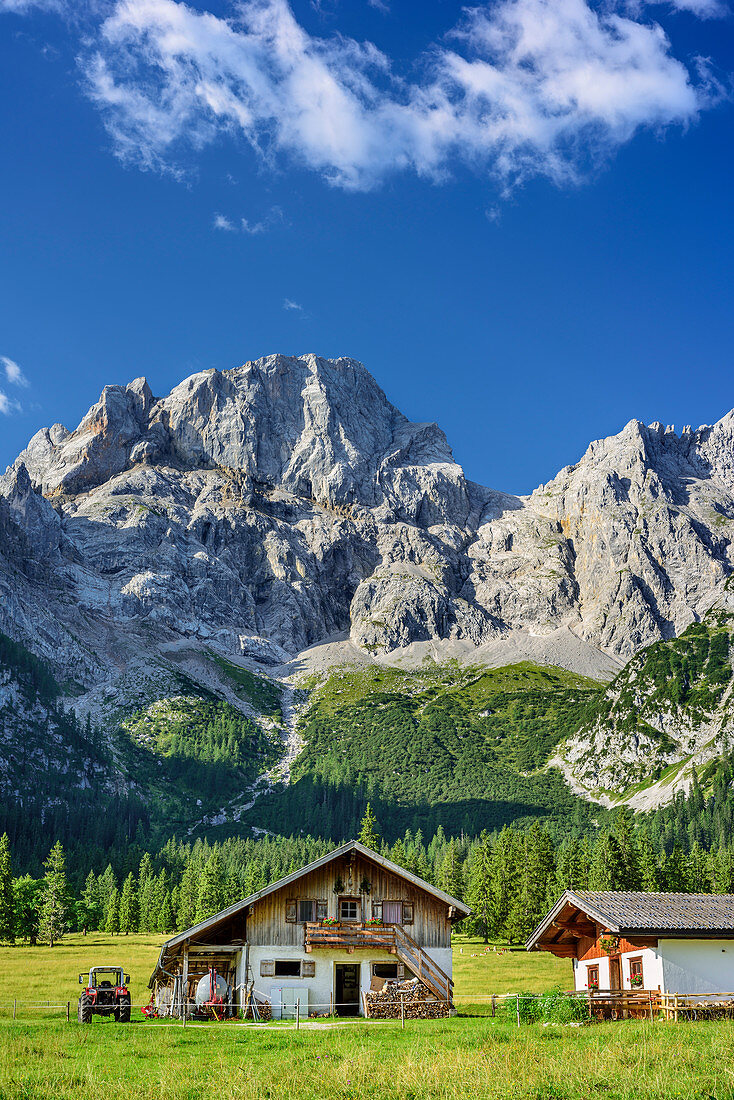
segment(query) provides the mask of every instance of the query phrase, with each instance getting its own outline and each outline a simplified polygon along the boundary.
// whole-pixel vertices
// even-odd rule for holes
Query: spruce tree
[[[15,933],[14,898],[10,845],[8,836],[5,832],[0,839],[0,940],[14,943]]]
[[[612,832],[608,830],[599,835],[592,849],[588,881],[588,889],[595,891],[606,891],[623,889],[623,883],[624,865],[616,838]]]
[[[15,937],[28,940],[31,946],[37,944],[40,902],[43,886],[43,880],[35,880],[30,875],[26,875],[13,881],[13,899],[15,918]]]
[[[479,845],[473,848],[467,893],[467,901],[472,910],[472,918],[476,929],[483,938],[484,943],[488,942],[492,931],[493,917],[492,873],[492,846],[486,831],[482,834]]]
[[[687,892],[689,888],[687,860],[681,848],[676,844],[671,853],[664,858],[662,869],[662,879],[666,891],[675,892]]]
[[[462,864],[456,841],[452,839],[447,846],[439,878],[440,887],[447,893],[459,900],[463,900],[464,882]]]
[[[119,915],[120,903],[120,898],[117,886],[113,886],[108,897],[104,923],[104,931],[110,935],[114,935],[120,931]]]
[[[77,913],[77,923],[81,931],[86,935],[87,930],[98,930],[103,917],[100,897],[100,883],[93,870],[90,870],[76,907]]]
[[[219,849],[215,848],[204,866],[200,879],[197,903],[196,922],[200,922],[217,913],[223,908],[224,896],[224,876],[222,860]]]
[[[173,931],[174,927],[174,919],[170,892],[167,890],[164,896],[163,903],[158,914],[156,931],[160,933],[167,933]]]
[[[656,892],[660,890],[660,873],[653,843],[647,831],[641,830],[637,836],[638,856],[638,863],[640,879],[640,889],[647,892]]]
[[[381,841],[378,823],[372,811],[370,802],[368,802],[361,822],[358,840],[366,847],[374,851],[379,851]]]
[[[135,878],[131,871],[124,882],[120,898],[119,913],[119,924],[120,932],[126,935],[137,930],[139,913]]]
[[[70,903],[66,877],[65,856],[62,844],[58,840],[51,850],[44,864],[45,872],[40,908],[39,931],[39,938],[53,947],[67,929]]]

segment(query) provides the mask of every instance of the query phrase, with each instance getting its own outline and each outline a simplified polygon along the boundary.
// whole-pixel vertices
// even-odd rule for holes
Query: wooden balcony
[[[363,922],[349,921],[330,925],[319,922],[308,922],[305,926],[305,951],[310,952],[314,947],[346,950],[350,953],[357,949],[387,950],[396,953],[396,944],[394,927],[390,925],[368,925]]]

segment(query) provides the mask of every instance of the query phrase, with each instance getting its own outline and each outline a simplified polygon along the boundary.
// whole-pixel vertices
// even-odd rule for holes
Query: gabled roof
[[[162,969],[164,958],[170,949],[211,929],[220,923],[241,912],[257,901],[295,882],[317,869],[353,851],[357,852],[395,875],[402,878],[456,910],[456,914],[451,923],[466,916],[472,911],[464,903],[368,848],[356,840],[350,840],[323,856],[223,910],[166,941],[162,946],[157,967],[151,979],[151,984],[158,969]]]
[[[527,949],[531,950],[551,928],[566,906],[575,908],[611,932],[624,935],[666,936],[687,938],[720,936],[726,938],[734,936],[734,895],[722,895],[617,891],[575,891],[567,890],[531,935],[526,944]]]

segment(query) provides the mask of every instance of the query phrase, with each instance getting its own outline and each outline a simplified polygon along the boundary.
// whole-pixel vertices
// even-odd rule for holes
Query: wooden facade
[[[269,945],[275,947],[299,946],[304,944],[304,922],[286,920],[289,902],[312,901],[320,905],[319,917],[338,921],[348,927],[349,922],[340,920],[339,901],[348,899],[356,901],[358,914],[355,926],[374,918],[382,920],[382,908],[384,901],[402,903],[403,913],[410,912],[410,919],[400,922],[422,948],[451,947],[451,923],[448,906],[419,887],[353,850],[348,855],[304,875],[295,882],[287,884],[248,906],[246,920],[246,938],[252,945]]]

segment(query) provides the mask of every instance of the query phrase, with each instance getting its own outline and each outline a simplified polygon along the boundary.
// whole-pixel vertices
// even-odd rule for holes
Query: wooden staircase
[[[393,925],[395,940],[395,950],[397,955],[406,966],[433,992],[437,999],[442,1000],[451,1005],[453,1001],[453,981],[438,965],[400,925]]]

